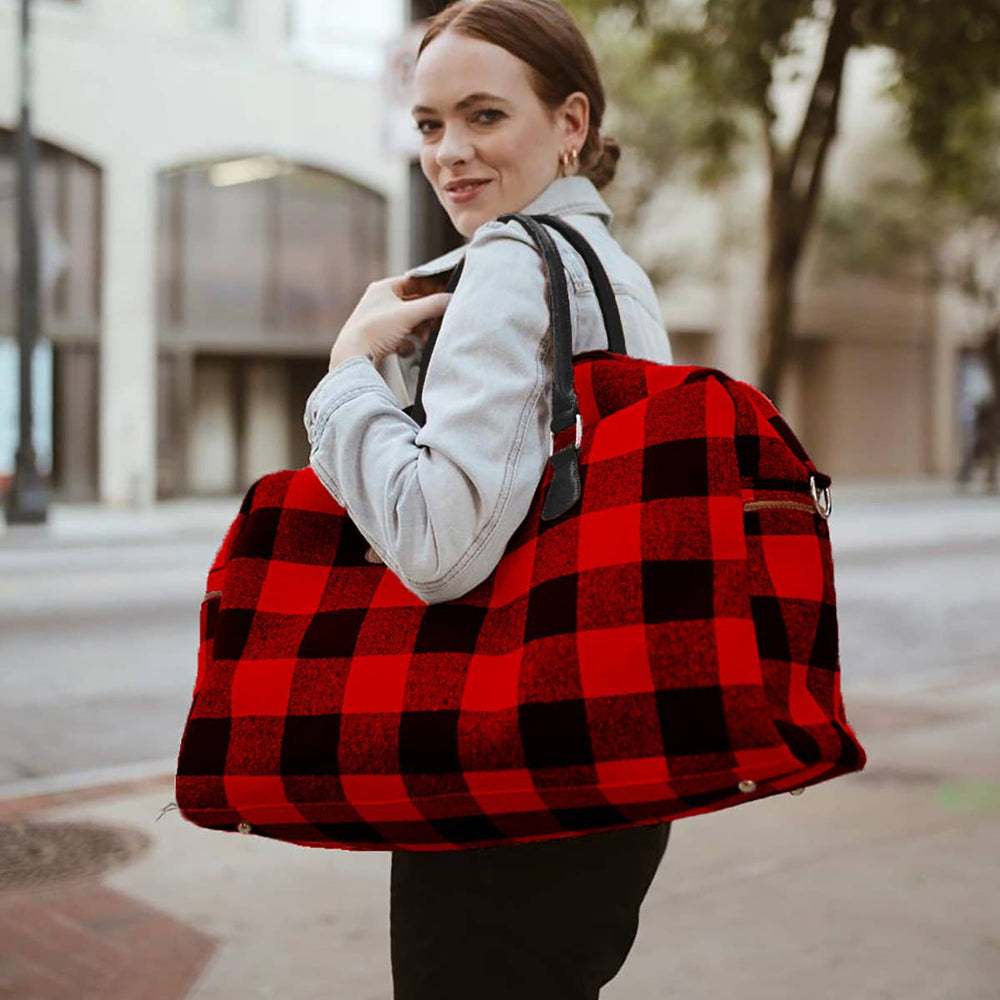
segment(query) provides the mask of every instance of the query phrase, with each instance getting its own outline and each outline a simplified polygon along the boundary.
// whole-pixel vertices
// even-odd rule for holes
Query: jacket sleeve
[[[311,444],[310,465],[370,544],[406,587],[429,604],[455,599],[473,589],[494,571],[511,536],[525,516],[547,464],[551,399],[549,316],[542,259],[535,246],[515,222],[483,224],[468,245],[462,276],[444,315],[423,388],[426,423],[420,428],[402,409],[372,364],[365,358],[350,358],[325,376],[308,399],[305,420]]]

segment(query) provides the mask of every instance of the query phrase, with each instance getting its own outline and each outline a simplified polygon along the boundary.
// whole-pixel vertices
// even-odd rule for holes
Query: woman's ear
[[[560,120],[564,141],[573,143],[575,148],[579,151],[586,139],[589,129],[589,100],[583,91],[577,91],[567,96],[560,109]]]

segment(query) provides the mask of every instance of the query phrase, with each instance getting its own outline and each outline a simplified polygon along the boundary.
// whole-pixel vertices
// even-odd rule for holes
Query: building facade
[[[307,394],[324,372],[331,343],[368,283],[461,242],[424,180],[405,131],[405,93],[400,93],[415,22],[444,5],[444,0],[374,0],[363,8],[321,0],[35,0],[34,120],[39,152],[38,199],[42,250],[43,342],[39,355],[40,439],[58,499],[142,505],[164,497],[238,493],[264,471],[305,464],[309,456],[301,416]],[[883,477],[951,474],[959,462],[959,369],[979,326],[963,305],[920,284],[903,286],[827,274],[812,249],[803,274],[797,339],[781,407],[820,467],[837,477]],[[711,364],[747,380],[755,373],[762,266],[759,216],[765,179],[751,171],[727,192],[711,196],[666,186],[644,229],[626,247],[640,259],[650,243],[672,242],[693,266],[659,290],[677,362]],[[889,103],[877,100],[880,66],[867,55],[850,63],[841,134],[829,169],[830,184],[847,189],[862,174],[870,145],[892,119]],[[16,73],[0,76],[0,380],[13,354],[16,263],[13,140],[17,119]],[[17,50],[18,3],[0,0],[0,49]]]
[[[52,354],[51,465],[56,498],[137,504],[177,495],[238,492],[264,470],[305,463],[307,453],[301,416],[307,393],[324,372],[331,343],[368,283],[408,263],[409,164],[383,147],[383,43],[402,32],[408,14],[402,0],[373,5],[372,17],[343,17],[345,5],[269,0],[167,0],[142,5],[125,0],[34,0],[34,128],[39,147],[38,207],[42,234],[43,348]],[[0,78],[0,340],[13,338],[16,263],[12,136],[17,123],[16,73]],[[0,0],[0,48],[17,52],[18,3]]]

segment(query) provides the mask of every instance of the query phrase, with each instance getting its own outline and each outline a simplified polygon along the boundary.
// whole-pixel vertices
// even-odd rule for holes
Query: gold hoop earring
[[[566,168],[571,167],[576,168],[578,161],[578,152],[575,148],[568,151],[565,150],[561,152],[560,156],[561,174],[566,177]]]

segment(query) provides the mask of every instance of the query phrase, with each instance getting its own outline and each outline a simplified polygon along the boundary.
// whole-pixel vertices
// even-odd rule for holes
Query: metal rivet
[[[798,796],[803,794],[805,790],[805,787],[801,787],[790,790],[789,794],[794,796]]]
[[[245,834],[249,834],[252,829],[250,824],[244,821],[240,823],[237,828],[239,832]]]
[[[741,793],[751,793],[757,790],[757,783],[752,780],[741,780],[738,785],[738,788]]]

